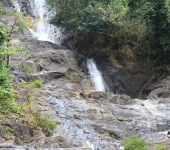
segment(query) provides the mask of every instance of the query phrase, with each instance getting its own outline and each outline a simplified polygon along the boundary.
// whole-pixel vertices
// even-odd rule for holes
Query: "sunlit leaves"
[[[5,25],[0,24],[0,45],[1,45],[6,41],[10,38],[9,37],[6,32],[6,28]]]

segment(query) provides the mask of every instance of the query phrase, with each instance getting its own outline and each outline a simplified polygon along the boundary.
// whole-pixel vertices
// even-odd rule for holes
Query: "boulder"
[[[112,103],[115,104],[124,105],[128,105],[133,103],[133,101],[129,96],[122,94],[124,95],[117,95],[110,93],[100,91],[90,90],[84,90],[84,91],[80,93],[80,95],[87,99],[92,98],[92,99],[101,100],[108,100]]]
[[[164,79],[157,81],[152,82],[152,84],[148,85],[145,90],[144,92],[148,95],[148,98],[156,98],[154,99],[163,98],[170,98],[170,76],[169,76]]]
[[[29,143],[34,140],[37,139],[46,137],[42,131],[38,131],[38,132],[30,127],[29,125],[21,123],[22,122],[15,120],[17,119],[12,118],[8,123],[5,124],[10,127],[11,128],[12,128],[14,136],[15,136],[15,139],[14,139],[17,144],[28,143]]]
[[[39,148],[69,148],[71,144],[65,139],[63,137],[59,136],[54,136],[56,137],[52,137],[42,138],[38,140],[36,140],[30,144],[31,146]]]

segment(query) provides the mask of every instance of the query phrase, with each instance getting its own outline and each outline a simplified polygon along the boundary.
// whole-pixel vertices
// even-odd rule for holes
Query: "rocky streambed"
[[[26,94],[31,92],[34,96],[34,110],[39,108],[43,111],[41,112],[50,114],[52,119],[57,119],[60,123],[54,131],[50,132],[50,134],[46,134],[40,130],[35,130],[30,128],[29,125],[24,125],[22,120],[16,124],[17,123],[9,122],[9,126],[14,127],[14,139],[10,146],[4,139],[0,146],[4,148],[6,147],[15,149],[36,148],[71,148],[99,150],[104,150],[120,149],[123,138],[135,135],[142,138],[146,138],[152,147],[158,144],[165,144],[170,148],[169,142],[166,135],[168,130],[170,127],[170,105],[168,97],[164,98],[152,96],[145,100],[135,99],[123,94],[120,95],[106,92],[96,91],[86,69],[86,58],[80,54],[49,42],[43,42],[26,38],[21,40],[17,39],[13,40],[13,44],[18,45],[25,45],[27,50],[24,56],[23,55],[11,57],[10,63],[12,64],[16,63],[17,65],[13,67],[12,73],[15,74],[15,80],[16,84],[14,89],[20,92],[21,98],[16,101],[20,101],[27,100]],[[20,82],[26,82],[38,79],[43,82],[43,87],[30,90],[21,86]],[[28,72],[24,66],[32,68],[32,72]],[[21,143],[16,142],[18,136],[25,138],[21,138]],[[16,147],[17,144],[27,147]],[[19,130],[15,129],[17,125]]]
[[[30,113],[40,108],[43,114],[50,114],[50,118],[60,122],[54,130],[49,132],[43,132],[41,128],[35,129],[28,123],[28,118],[17,118],[11,117],[8,121],[0,123],[0,149],[14,149],[18,150],[27,149],[33,150],[35,149],[82,150],[122,150],[122,142],[125,137],[129,137],[135,135],[142,138],[146,138],[152,150],[157,144],[165,144],[170,150],[170,145],[167,136],[167,132],[170,128],[170,112],[169,85],[170,79],[168,78],[158,82],[152,85],[148,86],[151,82],[152,76],[151,72],[144,64],[138,63],[124,62],[124,65],[118,63],[116,59],[109,59],[97,58],[96,61],[101,71],[103,71],[104,78],[111,92],[96,91],[94,85],[89,75],[87,64],[87,58],[79,53],[68,49],[59,45],[50,42],[37,40],[29,36],[21,35],[11,41],[13,45],[21,45],[26,47],[26,50],[15,56],[10,57],[10,62],[13,66],[11,73],[15,75],[14,82],[14,89],[17,94],[16,100],[19,105],[28,103],[30,95],[32,96],[32,106]],[[21,0],[20,3],[21,10],[35,17],[38,17],[38,10],[35,15],[31,7],[32,1]],[[22,82],[27,82],[37,80],[41,80],[44,85],[40,88],[31,89],[21,85]],[[140,96],[145,88],[147,98],[143,100],[137,99],[133,99],[129,96],[135,97]],[[6,129],[7,126],[13,129],[13,132],[7,132]]]

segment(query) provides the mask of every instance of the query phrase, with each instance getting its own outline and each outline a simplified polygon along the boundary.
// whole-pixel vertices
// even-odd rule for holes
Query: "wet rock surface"
[[[73,91],[67,90],[63,85],[63,88],[50,88],[44,87],[40,89],[36,92],[36,96],[44,103],[44,106],[40,108],[44,111],[48,111],[54,118],[58,118],[61,124],[59,124],[53,133],[53,140],[55,136],[64,138],[71,142],[69,146],[72,147],[80,147],[87,146],[94,150],[98,149],[100,150],[107,149],[109,150],[114,148],[118,150],[121,145],[121,142],[125,136],[126,137],[134,135],[146,138],[154,146],[154,142],[161,143],[168,143],[168,140],[166,136],[168,128],[170,128],[169,123],[170,122],[169,111],[170,108],[169,99],[149,100],[130,99],[127,95],[122,97],[130,100],[130,103],[112,103],[112,99],[119,97],[121,99],[122,95],[118,95],[106,96],[111,93],[103,93],[102,91],[100,95],[106,94],[105,98],[101,96],[84,98],[81,91],[71,90]],[[95,91],[89,91],[92,93],[99,93],[101,92]],[[29,145],[32,146],[36,146],[33,144],[38,142],[34,142]],[[48,145],[45,140],[39,139],[44,142]],[[88,95],[86,90],[86,95]]]
[[[113,57],[96,57],[96,59],[95,59],[99,69],[100,70],[104,73],[103,74],[105,81],[112,92],[116,94],[125,94],[130,96],[134,98],[139,97],[141,97],[143,89],[148,85],[148,83],[152,77],[152,75],[151,71],[149,67],[143,63],[136,63],[126,60],[124,61],[126,62],[121,61],[121,63],[116,59]]]
[[[79,68],[78,66],[82,59],[86,59],[83,56],[73,51],[62,48],[59,46],[52,44],[49,42],[41,42],[36,40],[32,40],[24,39],[27,40],[23,42],[17,41],[15,41],[12,43],[26,46],[27,50],[25,56],[19,57],[12,57],[10,63],[12,64],[17,62],[18,66],[13,67],[13,74],[15,74],[15,80],[19,82],[20,81],[28,81],[38,79],[46,83],[54,79],[57,79],[62,77],[64,78],[70,74],[70,71],[73,79],[69,79],[71,80],[80,80],[78,79],[86,76],[87,78],[87,73],[85,76]],[[26,57],[27,58],[21,61],[22,57]]]
[[[170,76],[169,76],[164,79],[157,81],[153,82],[152,84],[147,86],[147,88],[145,90],[146,93],[148,93],[148,98],[156,99],[163,98],[170,98]]]
[[[151,73],[145,65],[141,64],[135,64],[125,63],[121,66],[112,59],[108,60],[104,59],[96,59],[98,63],[99,67],[102,71],[107,83],[114,94],[94,90],[93,84],[89,78],[86,63],[86,58],[77,52],[69,50],[64,47],[48,42],[43,42],[36,40],[25,38],[19,39],[13,39],[11,44],[18,45],[22,45],[26,47],[26,52],[10,58],[10,64],[15,64],[12,71],[15,76],[15,85],[14,89],[21,92],[23,96],[16,99],[19,104],[28,101],[28,93],[34,94],[34,110],[41,109],[44,114],[49,113],[52,119],[56,119],[60,122],[54,130],[45,134],[41,129],[37,130],[31,126],[24,120],[19,120],[11,118],[8,122],[1,122],[0,129],[0,149],[32,150],[36,149],[81,150],[120,150],[121,143],[123,138],[135,135],[139,137],[146,138],[152,147],[158,144],[165,144],[170,149],[169,142],[166,135],[170,127],[170,113],[169,84],[169,79],[156,84],[150,88],[151,92],[146,100],[133,99],[125,94],[135,97],[138,96],[143,89],[147,84],[151,77]],[[22,82],[34,81],[36,79],[43,81],[43,87],[38,89],[29,90],[19,85]],[[25,0],[20,0],[19,3],[23,12],[34,16],[29,3]],[[13,132],[7,132],[7,127],[11,128]]]
[[[48,137],[44,134],[40,134],[39,138],[31,138],[32,133],[28,126],[23,125],[18,134],[24,133],[28,136],[22,136],[28,147],[47,148],[74,148],[79,147],[78,149],[83,149],[80,147],[90,147],[86,149],[99,150],[107,149],[108,150],[115,149],[119,150],[123,138],[134,135],[146,138],[151,144],[153,148],[156,144],[154,143],[163,143],[169,147],[166,135],[170,127],[170,116],[169,112],[170,106],[169,99],[165,98],[154,100],[149,99],[145,100],[133,99],[126,95],[121,95],[99,91],[95,91],[86,71],[82,70],[85,68],[84,62],[87,60],[82,55],[66,49],[52,45],[48,42],[45,43],[34,40],[34,41],[26,39],[17,44],[26,45],[29,55],[26,59],[22,60],[18,57],[12,57],[10,63],[16,63],[20,62],[18,66],[14,67],[13,72],[16,77],[16,82],[27,81],[38,79],[43,81],[43,87],[34,91],[34,96],[36,100],[35,105],[35,109],[40,107],[43,113],[49,112],[53,118],[58,119],[60,123],[54,131]],[[34,72],[30,73],[22,71],[25,64],[33,68]],[[49,74],[52,72],[57,75]]]

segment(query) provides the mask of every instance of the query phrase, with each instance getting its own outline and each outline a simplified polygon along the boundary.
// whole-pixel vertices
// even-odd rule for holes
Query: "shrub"
[[[0,24],[0,52],[1,50],[0,57],[0,113],[4,115],[8,115],[12,116],[15,115],[19,115],[20,113],[19,107],[17,105],[14,101],[14,95],[11,84],[13,79],[9,73],[9,56],[13,54],[16,54],[20,48],[18,47],[12,46],[12,44],[10,43],[12,32],[13,34],[13,29],[17,30],[16,26],[15,25],[11,25],[12,27],[10,31],[8,33],[8,25],[12,23],[13,22],[4,20],[4,23],[1,19],[2,22]],[[2,6],[0,2],[0,15],[4,13],[4,10],[2,10]],[[6,18],[7,20],[7,14],[6,17],[4,19]],[[6,60],[6,65],[5,63]],[[15,34],[16,36],[16,33]]]
[[[125,138],[123,142],[123,143],[125,150],[148,150],[148,144],[145,139],[138,138],[135,136],[133,136],[129,138]]]
[[[28,65],[24,64],[22,70],[23,71],[27,73],[32,74],[34,73],[34,69],[32,68]]]
[[[34,96],[32,92],[29,93],[28,103],[28,107],[29,109],[33,109],[34,108],[34,104],[33,99],[34,101]]]
[[[78,78],[78,76],[79,76],[77,72],[73,71],[69,73],[71,74],[70,75],[74,76],[72,77]]]
[[[33,124],[33,125],[35,128],[40,127],[45,131],[49,131],[55,129],[57,124],[60,122],[48,119],[51,117],[47,114],[44,114],[42,115],[40,110],[36,111],[33,115],[33,117],[31,121]]]
[[[28,82],[29,83],[23,82],[21,83],[22,85],[30,88],[38,88],[42,87],[42,81],[38,80],[34,80],[36,81]]]
[[[165,146],[163,145],[159,145],[155,147],[155,150],[167,150],[169,149]]]
[[[9,74],[9,70],[6,66],[3,61],[0,61],[0,113],[4,114],[8,114],[13,115],[13,114],[17,115],[19,113],[19,109],[17,105],[14,101],[14,95],[13,91],[11,87],[12,78]]]
[[[13,132],[14,131],[11,127],[7,126],[6,126],[5,130],[8,134],[8,132]]]

